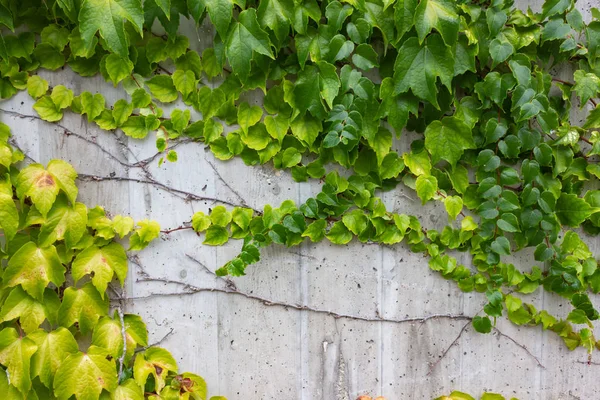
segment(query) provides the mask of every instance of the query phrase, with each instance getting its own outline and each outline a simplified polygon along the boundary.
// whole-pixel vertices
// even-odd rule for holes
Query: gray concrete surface
[[[570,352],[556,336],[535,328],[519,328],[500,318],[497,325],[503,334],[480,335],[468,326],[455,345],[449,347],[464,327],[465,321],[440,319],[419,323],[368,322],[349,318],[336,319],[327,314],[264,304],[258,300],[226,293],[204,292],[190,295],[154,297],[129,301],[127,311],[141,314],[148,325],[151,341],[157,341],[173,330],[162,345],[172,351],[182,369],[197,372],[207,380],[211,395],[221,394],[232,400],[276,399],[285,400],[352,400],[363,394],[386,396],[388,400],[411,399],[430,399],[455,389],[477,394],[489,390],[524,399],[596,399],[600,397],[600,366],[580,363],[588,359],[583,349]],[[429,271],[426,258],[412,253],[404,246],[380,247],[352,242],[346,246],[310,243],[292,249],[276,246],[264,252],[262,262],[248,269],[248,276],[232,280],[240,291],[265,299],[367,318],[399,319],[440,314],[475,314],[483,307],[484,295],[461,293],[454,284]],[[14,114],[35,115],[29,95],[22,93],[1,105],[0,120],[12,127],[17,143],[33,158],[44,163],[56,157],[70,161],[81,174],[147,179],[144,171],[130,165],[156,154],[152,137],[142,142],[101,131],[81,117],[68,112],[58,126]],[[287,173],[276,172],[270,165],[247,167],[239,159],[220,163],[201,144],[191,143],[178,146],[179,162],[158,167],[156,160],[147,167],[157,182],[192,193],[239,203],[243,200],[256,209],[291,198],[299,202],[319,192],[318,184],[296,184]],[[124,213],[136,218],[154,218],[165,228],[178,226],[199,210],[206,211],[217,203],[206,201],[188,201],[155,185],[114,181],[80,182],[80,200],[90,206],[100,204],[113,214]],[[201,238],[185,230],[163,237],[138,255],[141,265],[150,276],[184,281],[195,286],[223,288],[227,284],[185,256],[193,256],[213,271],[237,253],[239,242],[219,249],[201,245]],[[390,209],[416,214],[427,226],[441,226],[447,219],[441,203],[422,207],[409,188],[383,195]],[[80,78],[67,70],[59,73],[42,73],[51,85],[65,84],[77,94],[84,90],[103,93],[110,105],[125,93],[98,78]],[[176,285],[136,282],[141,272],[132,263],[126,286],[127,295],[134,298],[183,290]],[[526,299],[562,317],[569,312],[565,302],[555,296],[537,294]],[[194,48],[203,49],[210,40],[210,29],[187,30]],[[518,266],[529,267],[534,259],[529,253],[516,256]],[[580,1],[579,8],[588,16],[590,6],[600,6],[599,1]],[[519,2],[520,6],[539,8],[541,1]],[[410,136],[404,135],[397,147],[407,148]],[[508,337],[529,349],[544,367]],[[590,240],[591,248],[598,254],[599,242]],[[259,104],[260,97],[248,96],[249,101]],[[65,135],[65,128],[82,136]]]

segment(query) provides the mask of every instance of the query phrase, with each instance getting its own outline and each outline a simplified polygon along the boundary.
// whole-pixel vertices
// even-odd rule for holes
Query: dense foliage
[[[463,290],[485,293],[488,303],[472,323],[477,332],[491,332],[496,319],[504,314],[516,325],[538,325],[559,335],[570,349],[583,347],[591,353],[599,344],[593,334],[593,322],[600,317],[589,296],[600,292],[600,269],[582,236],[600,234],[600,190],[595,190],[600,173],[600,111],[595,99],[600,91],[600,11],[592,9],[589,24],[570,0],[546,0],[540,13],[518,10],[510,0],[349,0],[343,1],[253,0],[0,0],[0,98],[9,98],[24,89],[36,100],[34,108],[44,121],[60,121],[66,111],[78,112],[106,131],[120,130],[133,139],[143,139],[155,131],[157,148],[169,162],[178,160],[172,144],[184,136],[205,144],[220,161],[239,156],[248,165],[271,163],[275,168],[289,170],[295,180],[322,179],[322,191],[299,206],[289,200],[276,207],[266,205],[260,213],[248,208],[215,206],[209,214],[195,213],[190,228],[204,233],[204,245],[221,245],[232,239],[244,240],[240,254],[217,271],[223,275],[242,276],[247,266],[260,260],[260,249],[275,243],[293,247],[306,239],[343,245],[354,239],[391,245],[404,241],[411,249],[429,257],[429,266]],[[100,385],[61,384],[69,373],[64,365],[115,368],[115,358],[129,371],[133,347],[146,345],[136,338],[126,353],[118,343],[96,344],[88,353],[74,353],[63,364],[43,364],[44,378],[29,369],[49,334],[37,330],[41,323],[64,328],[65,343],[72,339],[70,331],[95,332],[103,322],[116,332],[126,319],[106,316],[105,289],[114,276],[122,281],[126,266],[121,246],[112,242],[114,235],[125,236],[134,226],[126,217],[108,221],[99,209],[88,210],[76,201],[75,171],[57,160],[47,166],[31,165],[17,173],[11,148],[4,144],[0,153],[6,181],[0,212],[5,237],[2,314],[5,321],[0,336],[0,362],[9,370],[11,387],[26,397],[33,377],[60,397],[96,398],[102,389],[142,387],[150,372],[136,376],[137,360],[151,364],[151,349],[135,357],[133,382],[113,374]],[[441,201],[448,213],[448,224],[441,230],[425,229],[416,217],[386,210],[379,193],[395,189],[401,184],[413,189],[422,202]],[[124,88],[123,98],[108,106],[100,93],[75,93],[63,84],[52,88],[35,71],[56,70],[66,65],[81,76],[102,75],[106,81]],[[185,386],[203,387],[197,377],[174,375],[174,364],[165,363],[146,389],[194,395]],[[190,48],[189,39],[178,32],[181,21],[214,24],[214,46],[199,53]],[[535,308],[520,297],[539,290],[565,298],[573,306],[565,319]],[[138,250],[159,233],[157,224],[142,220],[131,238],[131,250]],[[511,254],[531,248],[532,264],[515,266],[507,261]],[[10,304],[23,302],[39,310],[35,318],[9,312]],[[76,306],[79,296],[95,297],[97,306],[82,315]],[[264,92],[263,107],[249,105],[241,95],[250,91]],[[581,127],[572,124],[572,109],[592,107]],[[400,152],[396,139],[406,130],[413,132],[410,147]],[[186,105],[165,115],[159,105],[180,99]],[[455,257],[458,251],[471,254],[471,265],[460,265]],[[556,67],[571,73],[562,80],[550,74]],[[75,286],[63,289],[66,265]],[[192,121],[190,108],[202,113],[202,119]],[[94,271],[92,279],[77,281]]]

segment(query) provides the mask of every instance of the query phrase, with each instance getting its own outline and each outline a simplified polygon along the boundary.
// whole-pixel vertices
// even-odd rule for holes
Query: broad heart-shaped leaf
[[[12,287],[20,284],[26,292],[36,299],[42,300],[44,291],[50,281],[57,286],[61,286],[64,281],[65,268],[61,263],[55,247],[53,246],[43,248],[39,248],[34,242],[28,242],[20,248],[10,259],[2,277],[2,282],[5,287]]]
[[[274,59],[269,38],[267,33],[263,31],[258,23],[255,9],[251,8],[241,12],[238,17],[238,21],[232,25],[227,36],[226,45],[226,54],[233,71],[238,75],[243,84],[245,83],[250,73],[252,56],[254,52],[270,57]]]
[[[133,369],[134,379],[139,386],[144,387],[149,375],[152,374],[155,380],[156,390],[159,393],[165,385],[165,379],[169,371],[177,372],[177,363],[170,353],[164,349],[156,347],[152,347],[136,355]]]
[[[115,360],[108,361],[105,351],[94,346],[90,346],[87,353],[79,352],[69,355],[60,365],[56,373],[53,386],[56,396],[60,399],[68,399],[75,395],[76,400],[97,400],[103,390],[112,392],[118,387],[118,381]]]
[[[129,43],[125,29],[124,20],[129,21],[137,30],[141,35],[144,19],[141,0],[83,0],[79,14],[79,29],[83,40],[86,45],[90,45],[96,32],[100,31],[100,35],[105,39],[108,46],[112,51],[125,58],[128,58],[128,47]]]
[[[10,383],[18,389],[21,393],[26,394],[31,387],[30,368],[31,357],[36,352],[37,348],[36,343],[27,337],[21,337],[15,328],[4,328],[0,333],[0,364],[7,367],[8,376],[10,377]]]
[[[394,95],[406,92],[411,89],[414,95],[431,103],[434,107],[438,108],[436,79],[439,77],[442,83],[451,92],[451,83],[454,73],[454,56],[438,34],[432,34],[426,38],[423,46],[420,45],[418,39],[414,37],[406,40],[398,52],[394,69],[394,76],[395,86]]]
[[[51,320],[55,319],[49,314],[56,313],[60,301],[56,293],[50,289],[46,289],[43,303],[31,297],[20,287],[20,286],[16,286],[10,293],[4,302],[0,314],[0,321],[10,321],[18,318],[22,329],[27,333],[31,332],[37,329],[42,322],[47,318],[47,308],[56,307],[56,310],[48,310],[48,319]]]
[[[452,46],[456,43],[458,35],[459,24],[460,20],[456,9],[455,2],[450,0],[421,0],[415,11],[414,22],[420,42],[424,41],[427,34],[434,28],[439,32],[447,45]]]
[[[65,290],[62,304],[58,313],[58,321],[60,325],[67,328],[72,326],[74,323],[78,323],[80,331],[84,334],[91,331],[100,317],[107,315],[108,309],[108,297],[104,301],[92,283],[88,283],[81,288],[69,287]]]
[[[30,197],[33,203],[43,216],[47,214],[55,200],[59,190],[63,190],[71,202],[74,203],[77,196],[78,190],[74,182],[77,174],[71,165],[61,160],[53,160],[48,163],[47,170],[40,164],[32,164],[21,170],[17,178],[16,183],[18,197],[22,200],[26,197]]]
[[[557,201],[555,211],[557,217],[562,225],[566,225],[572,227],[577,227],[593,214],[600,211],[600,208],[591,206],[583,199],[574,194],[561,193],[561,194]]]
[[[54,377],[60,365],[69,354],[77,353],[79,349],[76,341],[72,333],[66,328],[59,327],[55,330],[50,332],[40,329],[27,336],[37,344],[37,350],[34,354],[31,360],[31,375],[33,378],[38,377],[43,384],[48,388],[52,388]]]
[[[436,120],[429,124],[425,131],[425,146],[431,155],[434,164],[443,159],[447,161],[454,167],[461,157],[465,149],[472,149],[476,147],[472,135],[471,128],[461,120],[456,117],[445,117],[440,121]]]
[[[84,275],[92,274],[91,282],[97,288],[99,293],[103,298],[106,291],[108,283],[112,280],[115,274],[123,285],[127,272],[127,258],[125,250],[121,244],[114,242],[102,247],[94,245],[87,248],[77,255],[72,265],[72,276],[76,284]]]
[[[64,239],[66,247],[70,248],[76,244],[81,238],[87,229],[87,207],[81,203],[77,203],[72,207],[62,200],[60,195],[49,213],[46,220],[42,225],[38,239],[38,244],[44,248],[60,240]]]

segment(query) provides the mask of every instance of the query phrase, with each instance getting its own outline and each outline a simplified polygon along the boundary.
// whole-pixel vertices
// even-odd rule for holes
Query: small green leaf
[[[463,201],[461,197],[457,196],[447,196],[444,200],[444,205],[448,214],[453,221],[456,217],[462,212],[463,205]]]
[[[352,234],[346,227],[342,221],[337,221],[339,222],[335,222],[329,231],[326,235],[327,239],[332,243],[342,245],[346,244],[352,240]]]
[[[210,217],[205,214],[201,211],[197,211],[192,217],[192,225],[193,229],[197,232],[202,232],[209,228],[211,224],[211,220]]]
[[[438,187],[438,183],[437,179],[433,176],[425,175],[419,175],[416,180],[416,188],[417,194],[421,200],[423,205],[430,200],[437,193]]]
[[[157,75],[150,79],[145,82],[149,88],[153,96],[159,101],[164,103],[168,103],[173,101],[178,98],[178,93],[173,82],[173,77],[166,75]]]
[[[44,79],[36,75],[34,75],[28,78],[27,85],[27,90],[30,96],[37,100],[39,98],[48,92],[48,82]]]
[[[472,322],[473,326],[477,332],[484,333],[490,333],[492,329],[492,324],[490,318],[488,317],[475,316]]]

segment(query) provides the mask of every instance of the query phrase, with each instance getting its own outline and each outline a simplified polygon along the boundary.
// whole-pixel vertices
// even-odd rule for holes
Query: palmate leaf
[[[425,146],[431,155],[434,164],[443,159],[447,161],[454,167],[461,157],[465,149],[474,149],[475,145],[470,127],[457,117],[447,117],[439,121],[433,121],[427,128],[425,132]]]
[[[74,182],[77,174],[71,165],[64,161],[60,160],[53,160],[48,163],[47,170],[40,164],[32,164],[21,170],[16,181],[17,195],[23,201],[25,197],[30,197],[33,203],[43,216],[47,214],[55,200],[60,190],[64,190],[70,202],[74,203],[78,193],[78,189]]]
[[[116,368],[114,359],[108,360],[106,350],[91,345],[87,353],[79,352],[69,355],[60,365],[56,373],[53,385],[56,396],[60,399],[68,399],[74,395],[79,400],[97,400],[103,390],[112,392],[118,387],[118,381]]]
[[[441,37],[437,34],[429,35],[423,45],[419,45],[418,39],[413,37],[407,40],[399,50],[394,69],[394,79],[395,83],[394,96],[406,92],[410,89],[416,96],[431,103],[434,107],[439,108],[437,97],[438,90],[436,84],[437,77],[451,91],[451,83],[454,73],[454,58],[451,51],[444,43]]]
[[[44,224],[42,225],[38,239],[38,244],[43,247],[51,245],[60,240],[64,240],[67,248],[71,248],[80,240],[87,228],[87,207],[81,203],[77,203],[72,207],[67,204],[67,202],[59,197],[52,207]]]
[[[9,375],[11,384],[17,388],[21,393],[26,394],[31,387],[30,368],[31,358],[37,349],[36,343],[27,337],[21,337],[15,328],[4,328],[0,333],[0,364],[6,367]]]
[[[57,286],[61,286],[64,281],[65,268],[61,263],[55,247],[51,246],[43,248],[38,247],[34,242],[28,242],[20,248],[10,259],[2,277],[3,285],[9,287],[21,285],[26,292],[34,298],[40,300],[43,298],[44,290],[51,281]]]
[[[456,9],[455,2],[450,0],[421,0],[415,11],[414,21],[420,44],[424,41],[426,36],[435,28],[441,35],[444,41],[448,46],[452,46],[457,41],[459,25],[460,20]]]
[[[123,285],[127,270],[127,256],[123,247],[121,244],[114,242],[106,246],[100,247],[93,245],[87,248],[77,255],[72,265],[72,274],[75,284],[86,275],[91,274],[92,276],[91,281],[103,298],[108,284],[113,279],[114,274]]]
[[[155,382],[157,392],[160,392],[165,385],[165,379],[169,371],[177,372],[177,363],[170,353],[164,349],[156,347],[151,347],[145,351],[136,355],[133,370],[134,378],[138,385],[142,387],[145,385],[149,375],[153,375]]]
[[[58,321],[60,325],[67,328],[73,325],[78,322],[80,331],[84,334],[91,331],[101,317],[107,315],[108,311],[108,298],[103,299],[92,283],[88,283],[81,288],[70,287],[65,290],[62,304],[58,312]]]
[[[129,21],[137,30],[141,35],[144,19],[141,0],[84,0],[79,15],[79,27],[82,39],[87,46],[91,44],[95,34],[99,31],[101,36],[105,39],[110,49],[122,57],[127,58],[128,54],[128,47],[129,43],[124,25],[125,20]]]
[[[46,289],[44,295],[44,301],[40,302],[29,295],[19,286],[11,290],[0,311],[0,321],[10,321],[18,318],[21,326],[24,332],[28,333],[37,329],[44,320],[48,318],[51,323],[55,321],[56,312],[60,303],[58,296],[52,289]]]
[[[34,354],[31,360],[31,374],[33,378],[38,377],[43,384],[48,388],[52,388],[54,377],[60,365],[68,355],[77,353],[79,349],[76,341],[72,333],[64,328],[60,327],[55,330],[48,332],[41,329],[31,333],[28,337],[34,341],[37,346],[37,350]]]
[[[251,8],[240,13],[238,17],[238,22],[234,23],[227,34],[226,47],[226,54],[233,71],[238,75],[243,84],[246,81],[250,73],[252,56],[254,52],[270,57],[274,59],[268,34],[261,28],[257,21],[256,10]]]

